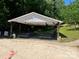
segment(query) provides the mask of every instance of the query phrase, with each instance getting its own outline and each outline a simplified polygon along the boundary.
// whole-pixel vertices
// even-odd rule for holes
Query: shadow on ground
[[[62,33],[60,33],[58,34],[62,37],[60,38],[67,38],[67,36]]]

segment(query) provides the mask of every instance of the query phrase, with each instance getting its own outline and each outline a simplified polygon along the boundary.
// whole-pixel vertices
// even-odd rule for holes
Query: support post
[[[10,38],[12,36],[13,26],[12,28],[12,24],[11,22],[10,31]]]
[[[19,33],[21,33],[21,24],[19,24]]]
[[[59,32],[60,24],[58,24],[57,27],[57,40],[60,40],[59,36]]]

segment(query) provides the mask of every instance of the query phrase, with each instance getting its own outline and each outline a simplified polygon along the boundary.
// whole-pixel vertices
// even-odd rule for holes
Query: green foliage
[[[79,10],[79,5],[77,4],[79,4],[78,0],[75,1],[75,2],[70,5],[65,5],[67,6],[62,7],[62,9],[60,9],[60,16],[63,20],[65,22],[70,24],[74,24],[73,25],[78,23],[79,21],[79,12],[78,14]]]
[[[73,41],[79,39],[79,27],[78,30],[75,30],[73,25],[72,27],[74,28],[71,28],[68,24],[65,26],[61,27],[59,31],[61,32],[59,33],[61,33],[67,37],[67,38],[62,41],[66,42],[69,41]],[[64,25],[65,25],[65,24],[64,23]]]
[[[9,12],[6,7],[4,1],[5,0],[1,0],[0,3],[0,28],[5,27],[6,27],[7,21],[8,12]]]

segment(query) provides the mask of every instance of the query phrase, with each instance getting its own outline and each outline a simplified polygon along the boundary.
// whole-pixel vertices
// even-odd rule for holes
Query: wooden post
[[[59,30],[60,24],[58,22],[57,29],[57,40],[61,40],[59,38]]]
[[[19,24],[19,33],[21,33],[21,24]]]
[[[12,28],[12,24],[11,22],[10,31],[10,38],[12,36],[13,26]]]

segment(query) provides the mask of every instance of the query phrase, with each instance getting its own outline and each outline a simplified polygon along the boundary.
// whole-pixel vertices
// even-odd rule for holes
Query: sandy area
[[[8,51],[12,50],[16,52],[16,54],[10,59],[79,59],[79,52],[77,48],[73,47],[66,46],[57,44],[55,44],[55,41],[51,40],[52,41],[44,40],[40,40],[36,39],[38,40],[34,39],[35,40],[31,39],[16,39],[18,40],[14,39],[0,39],[0,59],[4,59],[3,58],[7,53]]]

